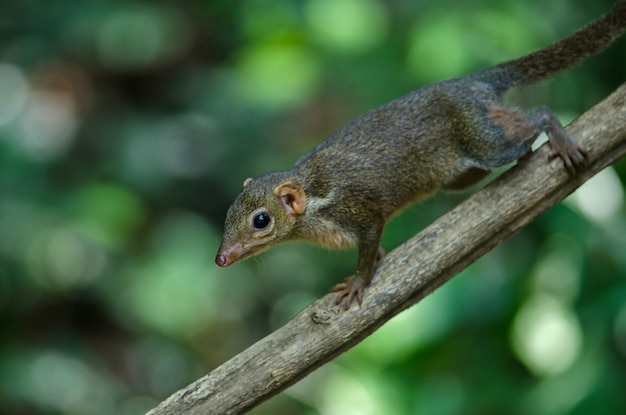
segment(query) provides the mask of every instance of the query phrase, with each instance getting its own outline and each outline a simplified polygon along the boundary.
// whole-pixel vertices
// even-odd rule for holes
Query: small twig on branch
[[[568,127],[567,131],[589,152],[589,168],[576,177],[569,176],[560,158],[548,162],[549,144],[544,146],[411,239],[387,255],[366,292],[362,306],[355,306],[347,312],[333,305],[335,295],[328,295],[312,304],[283,326],[189,386],[175,393],[147,415],[236,414],[243,413],[284,389],[359,342],[399,312],[414,304],[572,192],[588,179],[626,153],[626,83],[611,95],[586,113]]]

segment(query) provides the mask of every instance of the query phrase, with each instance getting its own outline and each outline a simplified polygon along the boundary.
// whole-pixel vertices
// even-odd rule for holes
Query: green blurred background
[[[245,178],[289,167],[298,157],[355,116],[429,82],[465,74],[547,45],[608,10],[612,1],[420,0],[311,0],[71,1],[1,0],[0,17],[0,414],[141,414],[275,329],[354,270],[355,252],[330,252],[300,243],[277,247],[255,259],[222,270],[213,263],[226,211]],[[359,415],[380,414],[626,414],[626,163],[622,161],[598,175],[576,193],[413,308],[395,318],[368,339],[285,392],[253,410],[253,414]],[[609,51],[547,83],[513,94],[512,100],[525,108],[546,104],[568,123],[626,80],[626,38]],[[443,194],[411,208],[388,225],[382,245],[389,251],[464,199],[468,193]]]

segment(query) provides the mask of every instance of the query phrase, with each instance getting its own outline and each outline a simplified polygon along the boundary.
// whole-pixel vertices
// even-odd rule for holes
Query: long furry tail
[[[571,35],[544,48],[514,60],[505,62],[475,74],[473,78],[493,84],[501,93],[513,87],[533,83],[550,77],[556,73],[574,66],[588,57],[601,51],[607,47],[626,30],[626,0],[619,0],[609,12]]]

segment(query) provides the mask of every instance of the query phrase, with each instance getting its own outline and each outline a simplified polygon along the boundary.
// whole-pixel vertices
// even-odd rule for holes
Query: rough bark
[[[285,325],[185,388],[175,393],[151,411],[148,415],[183,414],[238,414],[250,409],[294,383],[339,354],[355,345],[399,312],[416,303],[483,255],[571,193],[585,181],[626,153],[626,83],[569,126],[567,130],[589,153],[588,169],[575,177],[569,176],[560,158],[548,162],[549,145],[544,145],[534,153],[386,256],[367,290],[361,307],[355,306],[346,312],[333,305],[334,295],[328,295],[311,304]]]

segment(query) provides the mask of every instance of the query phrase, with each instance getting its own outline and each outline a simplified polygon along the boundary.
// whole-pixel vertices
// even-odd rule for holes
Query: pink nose
[[[233,262],[230,256],[226,254],[222,254],[218,253],[215,260],[216,264],[221,267],[226,267],[232,264]]]

